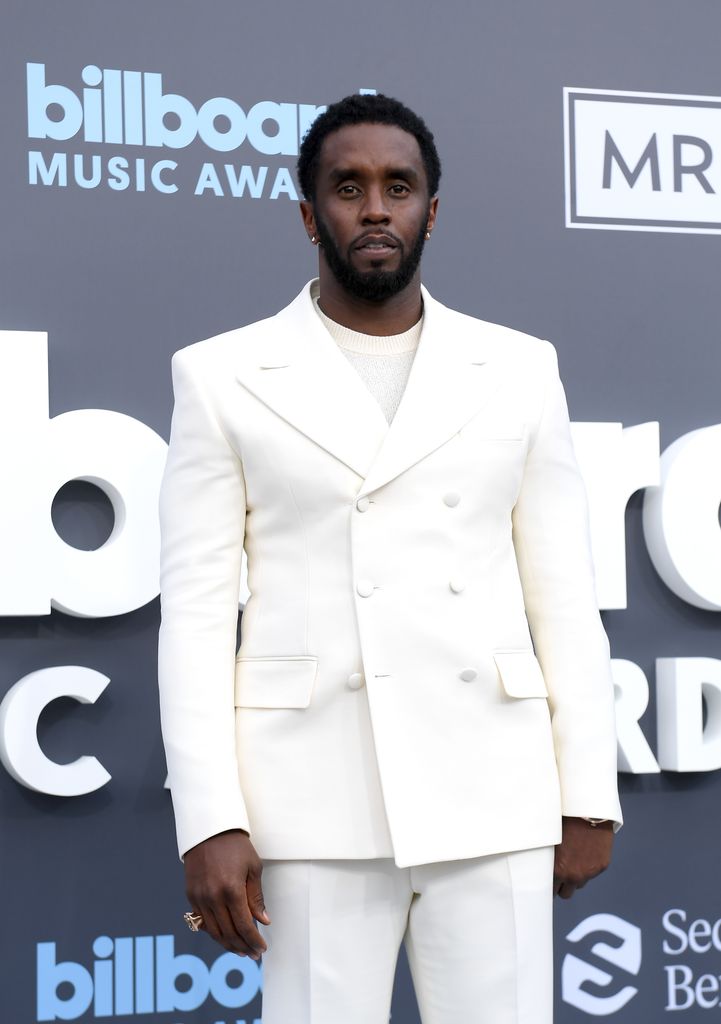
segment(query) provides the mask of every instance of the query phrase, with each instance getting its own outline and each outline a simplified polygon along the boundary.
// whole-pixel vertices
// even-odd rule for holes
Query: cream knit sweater
[[[405,388],[422,331],[423,317],[412,327],[402,334],[390,336],[367,335],[353,331],[335,322],[325,315],[318,305],[317,285],[312,294],[316,312],[344,355],[355,369],[379,405],[387,421],[391,422],[397,410]]]

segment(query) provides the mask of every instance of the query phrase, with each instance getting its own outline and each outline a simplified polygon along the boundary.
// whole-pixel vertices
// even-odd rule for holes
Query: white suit
[[[161,505],[163,618],[159,648],[162,722],[181,853],[223,829],[246,828],[261,858],[301,859],[393,857],[400,867],[552,845],[560,840],[561,815],[622,819],[617,797],[613,694],[606,637],[596,608],[583,487],[573,456],[566,405],[551,344],[449,310],[424,291],[424,329],[405,393],[392,426],[319,321],[307,288],[275,317],[188,347],[174,356],[175,413]],[[251,597],[243,612],[240,655],[234,649],[242,545],[247,551]]]

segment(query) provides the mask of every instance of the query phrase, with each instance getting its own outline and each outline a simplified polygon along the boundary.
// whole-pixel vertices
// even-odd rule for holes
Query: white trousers
[[[389,859],[364,860],[265,861],[262,885],[271,925],[262,929],[269,947],[263,958],[263,1024],[388,1024],[395,968],[400,945],[404,941],[423,1024],[552,1024],[552,895],[553,847],[400,869]]]

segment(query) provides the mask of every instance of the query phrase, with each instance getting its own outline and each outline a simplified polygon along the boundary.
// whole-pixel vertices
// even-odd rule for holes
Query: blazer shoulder
[[[231,329],[214,336],[194,342],[178,350],[175,355],[190,361],[204,361],[236,353],[243,348],[262,341],[272,333],[275,316],[270,316],[259,321],[243,326]]]
[[[518,365],[557,365],[557,356],[555,348],[549,341],[507,326],[478,318],[443,306],[445,315],[455,321],[457,329],[471,341],[476,341],[490,347],[497,356],[513,360]]]
[[[548,340],[502,325],[489,324],[496,332],[496,342],[499,352],[505,353],[516,362],[520,360],[525,366],[536,368],[544,367],[549,371],[557,370],[558,361],[557,353],[554,345]]]
[[[210,371],[215,367],[225,368],[229,361],[234,362],[239,359],[262,357],[269,345],[277,345],[280,338],[297,328],[302,319],[302,313],[309,309],[311,287],[314,282],[309,281],[295,298],[287,305],[274,314],[253,323],[230,330],[189,345],[175,353],[173,360],[174,365],[180,363],[189,367]]]
[[[211,370],[214,366],[225,365],[236,360],[240,355],[256,346],[262,346],[274,333],[273,323],[277,317],[271,316],[254,323],[229,330],[220,334],[192,343],[176,351],[172,358],[174,365],[180,363],[191,369],[204,370]]]

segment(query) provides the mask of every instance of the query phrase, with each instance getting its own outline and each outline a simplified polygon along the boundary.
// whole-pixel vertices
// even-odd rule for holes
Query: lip
[[[360,238],[354,245],[354,249],[364,251],[373,254],[384,255],[397,248],[398,244],[394,238],[386,234],[378,233],[368,233]]]

